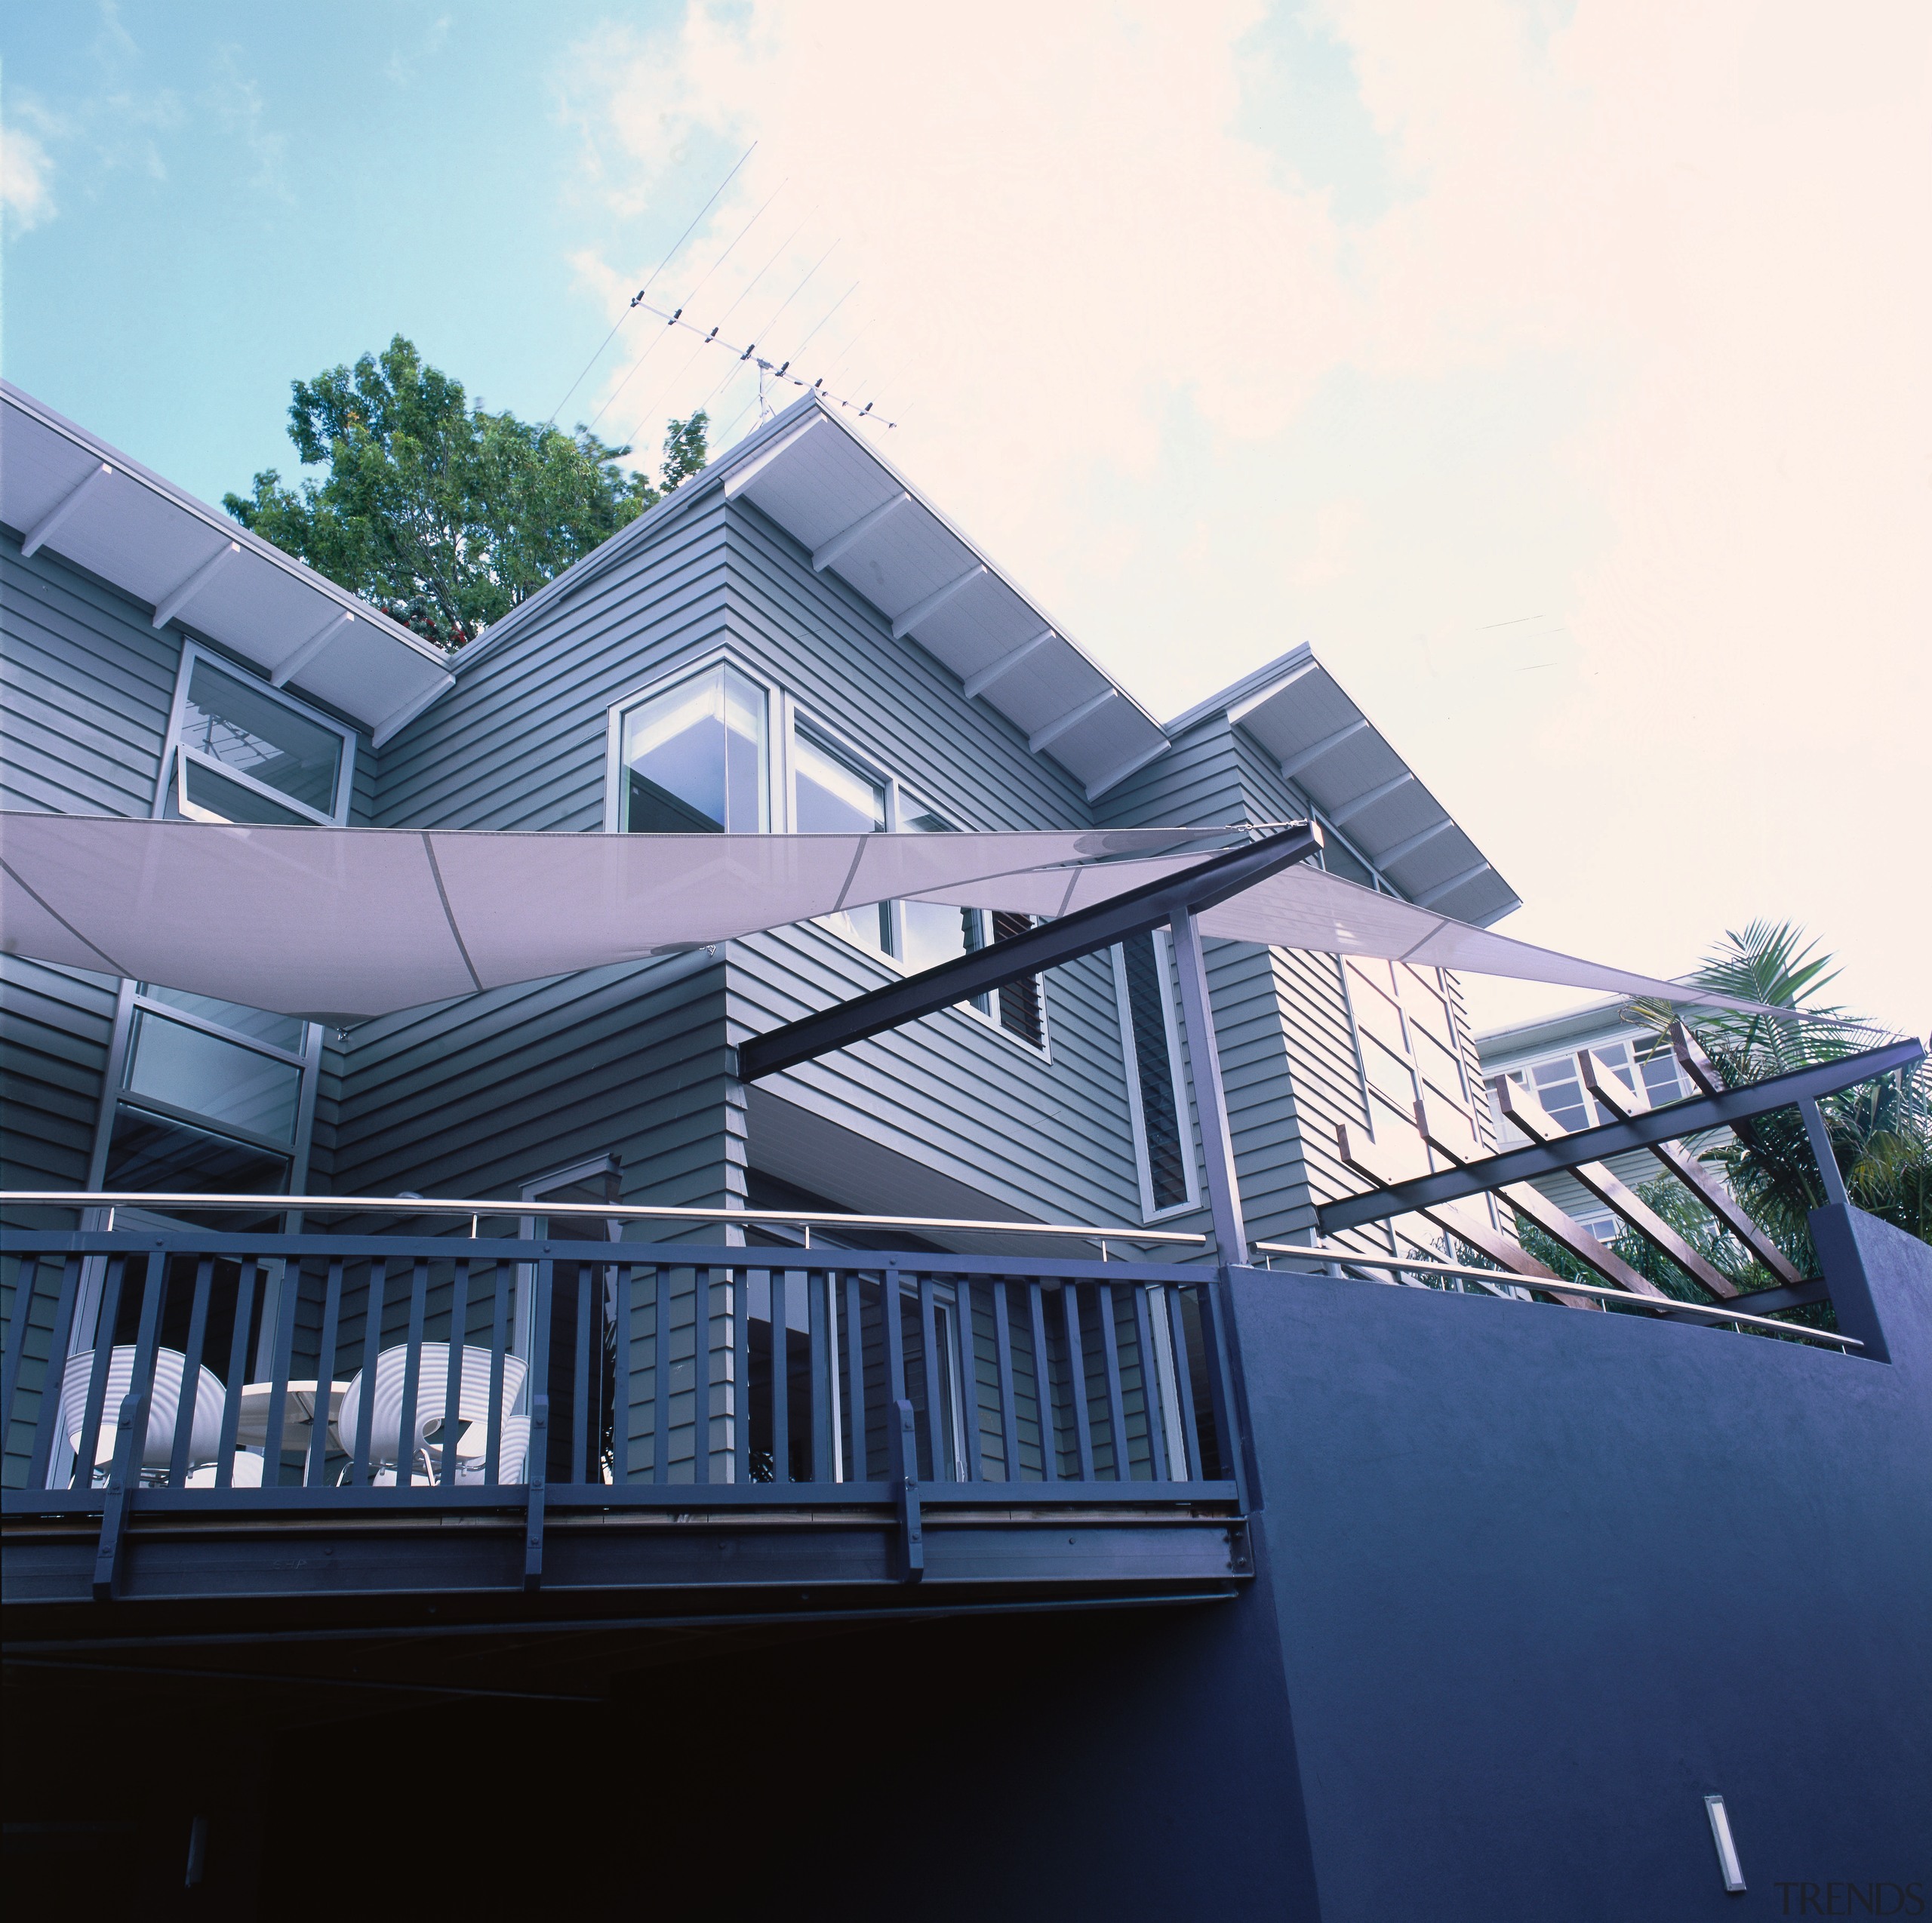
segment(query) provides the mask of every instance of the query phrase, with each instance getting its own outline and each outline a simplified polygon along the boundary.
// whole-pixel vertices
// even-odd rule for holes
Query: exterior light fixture
[[[1721,1794],[1707,1794],[1703,1798],[1726,1891],[1740,1894],[1746,1887]]]

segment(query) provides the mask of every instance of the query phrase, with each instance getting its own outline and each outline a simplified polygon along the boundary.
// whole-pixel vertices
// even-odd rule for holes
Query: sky
[[[628,306],[641,289],[875,411],[865,432],[1041,606],[1155,713],[1165,717],[1306,640],[1524,899],[1503,932],[1665,976],[1755,917],[1797,920],[1842,963],[1836,998],[1901,1032],[1932,1026],[1927,652],[1932,560],[1932,12],[1915,0],[1709,0],[1694,8],[1643,0],[978,0],[964,34],[955,10],[867,0],[524,7],[502,0],[22,2],[0,14],[0,365],[11,380],[206,500],[298,463],[285,436],[288,384],[405,334],[489,405],[632,441],[651,466],[667,417],[706,405],[721,445],[757,423],[757,389],[736,359]],[[1565,992],[1471,980],[1478,1022],[1516,1020],[1563,1004]]]

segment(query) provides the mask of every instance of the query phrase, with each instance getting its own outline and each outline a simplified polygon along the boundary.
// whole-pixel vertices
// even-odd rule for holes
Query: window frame
[[[1174,1090],[1186,1190],[1186,1199],[1156,1208],[1154,1204],[1150,1145],[1148,1140],[1124,947],[1118,943],[1109,950],[1121,1031],[1137,1186],[1143,1223],[1150,1224],[1198,1210],[1201,1205],[1199,1164],[1191,1087],[1185,1075],[1171,931],[1163,926],[1151,930],[1162,989],[1162,1011],[1169,1071]]]
[[[125,977],[118,983],[115,1014],[89,1161],[88,1187],[103,1186],[118,1112],[124,1106],[161,1120],[178,1122],[287,1159],[286,1195],[304,1193],[308,1180],[325,1030],[318,1023],[303,1023],[301,1047],[294,1051],[234,1030],[143,992],[143,983]],[[281,1143],[156,1097],[136,1094],[125,1086],[131,1064],[136,1015],[146,1011],[300,1068],[301,1077],[293,1140]],[[179,771],[184,750],[180,739],[192,675],[201,661],[272,697],[306,720],[340,734],[344,743],[333,815],[328,817],[223,764],[212,764],[217,772],[293,812],[308,814],[317,825],[343,825],[352,806],[358,734],[213,648],[183,637],[165,737],[150,805],[150,818],[165,818],[168,795],[183,780]],[[198,763],[209,758],[188,749]]]
[[[780,768],[776,749],[782,710],[787,706],[783,691],[765,675],[755,671],[721,644],[660,671],[629,689],[608,706],[606,712],[605,771],[602,829],[607,834],[629,832],[623,825],[623,734],[626,715],[648,700],[671,692],[679,685],[721,666],[731,669],[762,691],[765,701],[763,778],[768,829],[757,832],[780,832],[791,823],[788,766],[786,790],[781,802]]]
[[[190,759],[212,774],[256,793],[272,805],[306,817],[314,825],[345,826],[352,805],[358,733],[215,651],[184,638],[151,812],[155,818],[164,817],[171,789],[186,814],[186,761]],[[342,737],[344,752],[337,771],[334,810],[326,814],[183,743],[181,737],[190,682],[195,666],[201,661],[285,706],[310,725],[321,727]]]

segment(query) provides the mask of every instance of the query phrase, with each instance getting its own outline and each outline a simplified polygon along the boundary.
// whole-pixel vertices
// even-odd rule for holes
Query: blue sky
[[[600,305],[565,263],[576,247],[667,245],[723,172],[706,139],[631,221],[617,220],[579,189],[578,146],[555,94],[555,15],[531,7],[337,0],[325,6],[126,0],[111,10],[76,4],[8,8],[0,32],[9,123],[36,135],[53,163],[51,212],[8,244],[3,357],[8,377],[209,500],[268,466],[291,467],[284,423],[290,383],[404,334],[494,405],[547,416],[608,324]],[[662,8],[614,10],[648,26]]]
[[[672,259],[657,290],[881,406],[884,449],[1155,712],[1171,715],[1299,642],[1310,641],[1525,900],[1511,933],[1668,975],[1754,915],[1797,918],[1843,955],[1847,1001],[1923,1032],[1932,909],[1897,882],[1903,837],[1924,817],[1932,419],[1932,170],[1924,165],[1932,15],[1913,0],[1847,0],[1825,36],[1804,1],[1374,0],[978,0],[973,32],[901,0],[666,0],[658,5],[66,3],[0,14],[5,283],[0,359],[9,378],[208,500],[294,460],[284,432],[289,383],[404,334],[491,405],[545,418],[738,156],[753,155]],[[732,432],[755,420],[755,394],[714,349],[694,352],[632,315],[562,412],[652,452],[665,417],[704,402]],[[1475,985],[1481,1016],[1532,1013],[1531,992]]]

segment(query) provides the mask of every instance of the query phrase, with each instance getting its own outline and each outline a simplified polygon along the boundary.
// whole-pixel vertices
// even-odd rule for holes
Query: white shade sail
[[[0,945],[8,954],[128,977],[315,1020],[346,1023],[498,986],[700,946],[888,899],[917,900],[1058,917],[1186,869],[1229,832],[1189,828],[933,834],[580,834],[269,826],[7,812],[0,815]],[[1287,870],[1202,915],[1208,935],[1329,952],[1374,955],[1621,994],[1708,1000],[1669,983],[1516,943],[1302,866]]]

